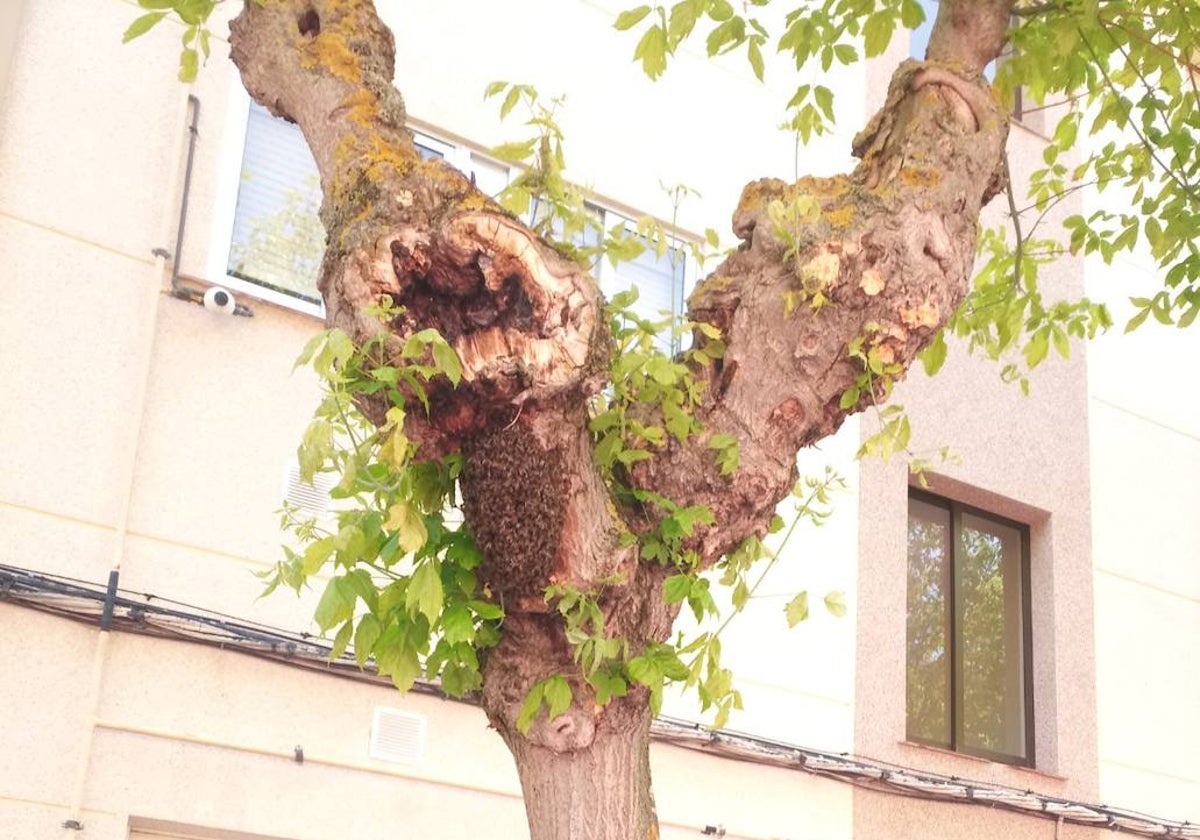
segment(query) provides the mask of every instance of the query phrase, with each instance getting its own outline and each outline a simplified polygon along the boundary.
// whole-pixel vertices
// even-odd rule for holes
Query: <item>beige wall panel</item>
[[[176,299],[162,299],[130,528],[157,538],[273,563],[281,557],[278,509],[282,501],[285,464],[291,460],[319,397],[314,376],[304,371],[292,372],[294,361],[306,341],[321,326],[314,318],[259,304],[254,318],[222,316]]]
[[[222,831],[249,832],[284,838],[386,837],[403,825],[403,837],[525,836],[519,789],[510,756],[476,707],[418,695],[401,698],[392,688],[367,686],[207,647],[114,632],[109,638],[84,803],[85,807],[195,827],[198,837],[221,836]],[[98,630],[9,606],[0,615],[4,622],[20,618],[31,634],[20,650],[0,650],[11,662],[18,654],[37,665],[0,688],[0,693],[19,684],[30,689],[19,694],[0,694],[0,708],[31,723],[24,733],[7,729],[1,754],[13,760],[0,788],[21,824],[42,819],[35,801],[69,804],[88,729],[84,717]],[[850,788],[794,771],[740,764],[734,777],[726,760],[656,744],[652,758],[665,837],[692,837],[706,825],[724,825],[730,837],[848,838]],[[426,759],[411,766],[371,760],[366,745],[374,706],[399,707],[428,716]],[[291,759],[297,744],[306,752],[303,765]]]
[[[80,837],[79,832],[63,829],[62,822],[73,817],[68,807],[36,801],[9,799],[0,794],[0,840],[41,840],[45,838],[61,838]],[[88,840],[127,840],[127,820],[122,816],[109,813],[84,810],[78,817],[84,828]]]
[[[100,717],[108,723],[192,736],[223,743],[229,742],[289,753],[298,743],[312,759],[388,767],[368,758],[368,741],[374,708],[380,705],[405,709],[428,716],[426,758],[411,772],[467,784],[483,784],[516,794],[517,784],[511,758],[499,739],[492,737],[482,713],[474,707],[415,695],[402,697],[393,689],[325,676],[214,649],[121,634],[115,638],[110,663],[111,673],[132,674],[153,663],[156,680],[112,680],[101,705]]]
[[[1200,787],[1200,728],[1195,721],[1200,714],[1200,663],[1194,654],[1195,641],[1200,638],[1200,602],[1101,574],[1097,575],[1097,629],[1100,754],[1103,759],[1125,766],[1185,780]],[[1198,800],[1176,803],[1174,811],[1189,809],[1193,818],[1199,811]],[[1122,803],[1132,807],[1148,807],[1121,796]]]
[[[8,565],[99,583],[106,581],[111,562],[113,535],[111,528],[34,509],[0,503],[0,564]]]
[[[183,132],[181,104],[187,90],[176,81],[181,27],[166,22],[131,46],[121,44],[121,33],[137,15],[136,7],[112,0],[88,4],[89,14],[81,14],[76,4],[67,2],[28,3],[12,71],[0,153],[0,210],[142,258],[156,247],[174,248],[173,233],[168,242],[160,242],[164,214],[172,231],[177,200],[164,189],[176,161],[171,157]],[[199,80],[198,93],[220,82],[212,75]],[[224,47],[215,41],[214,64]]]
[[[706,825],[725,827],[728,837],[763,839],[788,837],[792,840],[848,840],[851,836],[850,812],[852,788],[842,783],[816,777],[794,770],[766,767],[744,762],[733,762],[686,749],[654,744],[651,753],[658,813],[664,824],[663,837],[695,840]]]
[[[1102,753],[1100,764],[1100,795],[1107,802],[1119,802],[1124,806],[1143,811],[1161,818],[1195,823],[1200,801],[1200,783],[1193,772],[1190,779],[1167,775],[1151,768],[1127,766],[1118,762],[1107,760]]]
[[[1200,599],[1200,562],[1196,562],[1200,536],[1200,454],[1200,410],[1191,429],[1164,426],[1138,415],[1142,407],[1136,402],[1121,406],[1093,399],[1091,406],[1091,430],[1097,455],[1094,462],[1095,560],[1096,570],[1170,591],[1195,601]]]
[[[890,840],[978,840],[982,838],[1019,838],[1023,840],[1100,840],[1109,836],[1109,832],[1069,824],[1057,825],[1055,820],[1006,812],[985,807],[948,803],[937,803],[862,790],[855,798],[855,838],[886,838]]]
[[[69,804],[72,798],[90,710],[88,703],[92,681],[92,667],[96,631],[63,619],[0,602],[0,662],[4,663],[0,684],[0,794],[0,799],[23,799],[35,802]]]
[[[220,612],[286,630],[317,632],[312,620],[318,600],[323,592],[327,578],[315,575],[299,596],[284,586],[269,597],[261,598],[266,586],[254,573],[268,569],[267,563],[239,556],[199,549],[160,539],[131,536],[128,542],[120,580],[122,588],[174,600],[195,608]],[[276,544],[274,553],[264,558],[272,562],[284,556]]]
[[[122,496],[116,477],[124,472],[130,437],[131,412],[150,313],[158,294],[150,265],[8,218],[0,217],[0,261],[7,277],[0,285],[0,316],[7,327],[0,331],[0,355],[6,372],[0,383],[0,442],[0,499],[89,521],[113,524]]]
[[[103,731],[97,734],[95,759],[111,771],[91,777],[89,799],[113,803],[132,815],[169,820],[207,828],[232,829],[294,840],[325,840],[336,837],[372,839],[398,836],[440,838],[464,837],[482,834],[501,837],[522,837],[525,830],[521,799],[392,776],[337,767],[314,760],[299,764],[289,759],[150,736]]]

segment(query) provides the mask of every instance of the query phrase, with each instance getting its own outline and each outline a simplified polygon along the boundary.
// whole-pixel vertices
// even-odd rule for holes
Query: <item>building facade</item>
[[[425,691],[406,695],[356,669],[322,662],[311,620],[317,592],[260,599],[260,573],[280,559],[279,503],[320,504],[295,481],[295,448],[319,395],[316,381],[292,362],[321,319],[312,294],[312,185],[290,129],[250,108],[220,37],[193,87],[175,82],[180,31],[167,22],[129,46],[120,38],[139,10],[125,1],[11,0],[0,11],[0,71],[0,529],[0,838],[307,840],[322,838],[528,836],[513,761],[478,709]],[[1037,370],[1029,398],[999,380],[996,367],[955,351],[936,380],[914,372],[895,395],[912,417],[914,452],[953,448],[958,458],[934,463],[921,487],[900,460],[854,459],[875,418],[865,415],[799,459],[806,476],[834,468],[846,483],[824,527],[799,529],[772,575],[725,635],[724,649],[746,703],[716,740],[690,700],[669,698],[652,757],[663,837],[811,838],[1099,837],[1099,825],[1149,830],[1200,815],[1200,667],[1187,654],[1200,633],[1200,482],[1200,402],[1163,362],[1196,354],[1196,336],[1146,332],[1050,360]],[[493,79],[532,83],[545,95],[570,94],[561,113],[573,179],[590,186],[608,225],[648,213],[670,222],[680,241],[724,222],[748,180],[844,171],[853,132],[864,123],[909,44],[837,78],[838,130],[803,147],[776,126],[796,78],[780,64],[759,84],[741,63],[687,53],[653,86],[628,59],[634,43],[610,27],[622,3],[539,0],[508,4],[379,2],[397,37],[397,74],[419,143],[498,190],[510,172],[485,150],[522,133],[481,96]],[[676,309],[702,270],[692,263],[649,258],[599,277],[608,292],[637,283],[648,306]],[[1137,263],[1105,271],[1064,259],[1042,281],[1053,294],[1098,296],[1131,277],[1154,282]],[[1018,174],[1038,165],[1046,114],[1014,125],[1010,159]],[[217,313],[171,292],[225,287],[248,317]],[[789,631],[782,606],[800,590],[812,593],[812,617]],[[100,629],[109,578],[120,585],[112,630]],[[845,617],[815,605],[827,591],[845,591]],[[661,188],[686,183],[690,198],[677,207]],[[537,20],[564,37],[533,36]]]

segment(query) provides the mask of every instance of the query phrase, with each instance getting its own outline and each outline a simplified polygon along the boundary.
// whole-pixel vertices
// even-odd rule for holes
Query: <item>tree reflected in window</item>
[[[1027,527],[913,490],[909,504],[907,603],[907,737],[912,740],[1015,763],[1032,763],[1028,675],[1028,640]]]

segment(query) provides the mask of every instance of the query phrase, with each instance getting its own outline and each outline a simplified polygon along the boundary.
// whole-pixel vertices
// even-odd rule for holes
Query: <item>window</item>
[[[617,294],[637,286],[638,298],[631,308],[636,315],[649,321],[660,321],[672,314],[681,314],[684,309],[685,272],[688,267],[685,248],[673,238],[660,257],[652,244],[643,238],[644,250],[636,258],[613,267],[605,258],[594,269],[603,295],[610,300]],[[609,229],[623,222],[630,231],[636,227],[634,222],[611,211],[594,208],[599,214],[604,228]],[[662,351],[673,354],[680,349],[680,338],[667,331],[656,335],[656,342]]]
[[[317,169],[298,127],[275,118],[259,105],[249,102],[244,131],[236,139],[240,163],[236,196],[229,199],[230,215],[227,260],[212,273],[222,273],[233,288],[276,303],[319,314],[322,307],[316,285],[326,236],[318,216],[321,194]],[[639,288],[639,300],[634,309],[642,317],[659,320],[664,312],[682,312],[684,295],[685,249],[675,244],[659,258],[651,248],[615,269],[604,260],[594,270],[602,291],[609,297],[636,284]],[[495,196],[509,183],[509,168],[459,145],[446,143],[419,132],[413,132],[419,153],[426,158],[443,158],[472,175],[481,190]],[[624,216],[598,206],[593,207],[605,229],[624,223],[632,230],[634,223]],[[663,348],[677,349],[666,336]]]
[[[916,490],[910,490],[908,528],[906,708],[908,740],[1010,763],[1033,765],[1029,587],[1029,527]]]

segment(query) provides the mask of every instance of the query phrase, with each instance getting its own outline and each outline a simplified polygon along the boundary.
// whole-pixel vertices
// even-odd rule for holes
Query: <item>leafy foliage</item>
[[[145,34],[170,15],[174,15],[183,26],[182,44],[178,77],[181,82],[189,83],[196,80],[202,56],[206,61],[210,54],[210,31],[206,23],[220,0],[137,0],[138,6],[147,11],[132,22],[123,35],[123,41],[127,42]]]
[[[1200,313],[1200,252],[1195,239],[1200,226],[1200,28],[1200,7],[1192,0],[1140,0],[1136,2],[1077,2],[1049,4],[1023,14],[1010,34],[1014,55],[1002,66],[996,83],[1005,91],[1023,87],[1035,103],[1064,102],[1070,110],[1057,125],[1044,151],[1045,168],[1034,175],[1029,197],[1034,204],[1024,212],[1042,214],[1065,196],[1086,186],[1117,196],[1094,211],[1065,219],[1070,253],[1096,254],[1109,263],[1119,254],[1145,248],[1163,273],[1164,288],[1153,297],[1134,300],[1138,312],[1126,327],[1133,330],[1151,316],[1165,324],[1190,325]],[[1079,152],[1080,129],[1093,141]]]
[[[334,632],[332,657],[336,659],[352,647],[360,667],[373,657],[378,671],[406,691],[418,678],[437,679],[447,693],[458,697],[480,687],[478,652],[496,644],[503,610],[478,583],[475,572],[482,559],[465,525],[457,524],[453,513],[461,456],[422,460],[403,432],[406,411],[427,402],[427,384],[440,377],[456,385],[462,374],[457,356],[441,336],[429,329],[411,336],[393,359],[385,352],[383,336],[357,349],[341,329],[321,331],[307,344],[296,365],[310,365],[324,382],[325,395],[303,437],[298,454],[302,480],[310,482],[316,473],[331,473],[340,479],[331,494],[338,506],[331,522],[301,517],[295,508],[284,507],[282,523],[298,537],[298,547],[284,549],[286,559],[265,575],[268,593],[283,584],[299,591],[314,575],[325,578],[314,619],[322,632]],[[356,409],[356,397],[386,395],[389,406],[385,423],[377,427]]]

